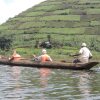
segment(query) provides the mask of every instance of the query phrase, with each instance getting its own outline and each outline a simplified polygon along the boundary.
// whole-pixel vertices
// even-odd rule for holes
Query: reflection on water
[[[21,72],[20,67],[16,66],[12,66],[14,67],[11,67],[11,72],[12,70],[11,74],[13,78],[17,80],[19,77]]]
[[[94,71],[82,71],[64,70],[53,69],[41,68],[40,69],[34,68],[27,68],[15,66],[14,67],[2,66],[0,68],[0,100],[99,100],[100,98],[100,71],[96,71],[97,69]]]
[[[21,71],[19,66],[14,66],[12,67],[11,68],[11,75],[14,80],[15,80],[15,84],[14,91],[18,92],[17,91],[20,89],[20,84],[19,80],[21,72]]]
[[[46,68],[40,68],[39,73],[40,71],[40,84],[44,87],[46,87],[48,84],[48,76],[50,75],[51,71],[50,69]]]
[[[84,99],[85,100],[87,100],[89,98],[91,90],[90,77],[91,76],[87,73],[83,72],[81,72],[79,76],[79,78],[78,87]]]

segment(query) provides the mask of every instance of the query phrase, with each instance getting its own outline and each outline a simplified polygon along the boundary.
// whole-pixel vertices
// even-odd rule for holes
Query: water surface
[[[95,67],[88,71],[82,71],[68,70],[52,69],[40,68],[42,69],[32,68],[28,68],[15,66],[13,67],[8,66],[0,65],[0,100],[100,100],[100,67],[98,66]]]

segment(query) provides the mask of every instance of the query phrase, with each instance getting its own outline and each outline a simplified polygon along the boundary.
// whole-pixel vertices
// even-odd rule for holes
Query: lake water
[[[43,69],[32,68],[28,68],[15,66],[13,67],[0,65],[0,100],[100,100],[100,67],[98,66],[95,67],[88,71],[83,71],[67,70],[53,69],[49,69],[41,68]]]

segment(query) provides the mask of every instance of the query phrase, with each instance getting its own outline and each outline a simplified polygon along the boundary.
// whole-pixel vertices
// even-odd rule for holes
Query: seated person
[[[48,55],[46,50],[44,49],[42,49],[42,55],[41,55],[38,57],[37,58],[34,54],[33,56],[35,60],[35,61],[44,62],[48,61],[52,61],[51,57]]]
[[[15,49],[12,55],[9,59],[10,61],[15,60],[16,61],[21,59],[21,57],[16,51]]]
[[[84,63],[88,63],[90,61],[88,60],[92,58],[92,54],[88,48],[87,47],[86,43],[82,43],[81,48],[79,51],[79,53],[72,56],[78,56],[78,59],[76,59],[72,62],[75,63],[79,63],[77,62]]]

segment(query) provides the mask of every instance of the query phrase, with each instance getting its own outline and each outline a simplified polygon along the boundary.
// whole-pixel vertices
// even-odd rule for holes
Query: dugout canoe
[[[85,64],[81,63],[73,63],[59,62],[49,62],[41,63],[28,60],[13,61],[10,61],[6,59],[0,59],[0,64],[3,65],[17,66],[26,67],[31,67],[35,68],[33,67],[42,68],[46,68],[61,69],[65,69],[80,70],[88,70],[97,65],[98,63],[99,65],[99,62],[95,62],[83,63]]]

